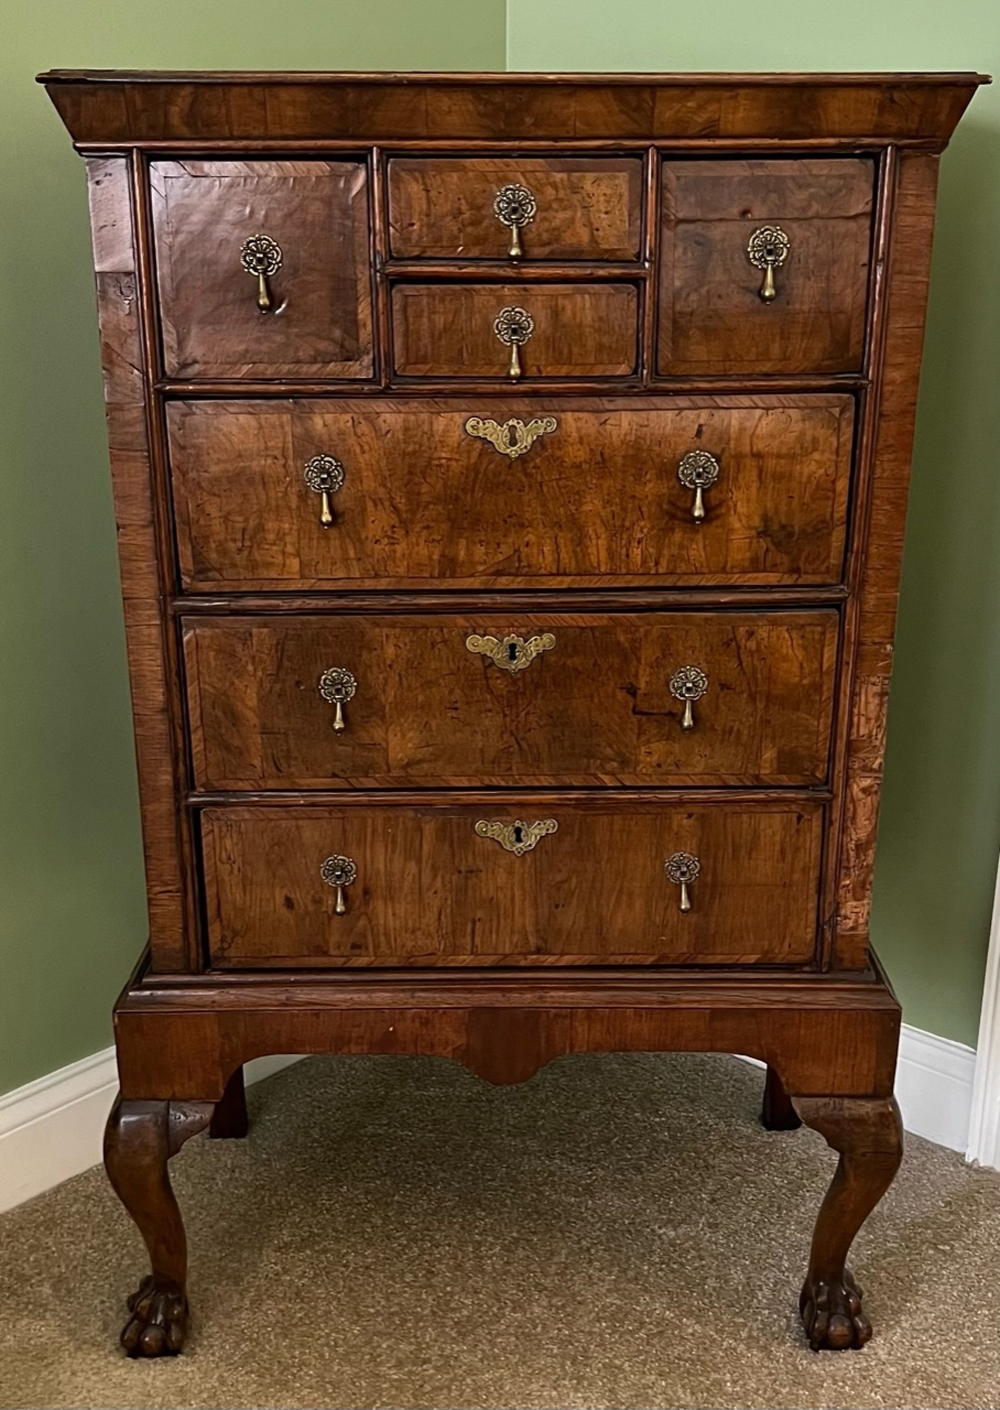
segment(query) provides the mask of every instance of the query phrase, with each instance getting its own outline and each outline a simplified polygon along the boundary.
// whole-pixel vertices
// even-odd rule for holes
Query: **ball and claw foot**
[[[873,1328],[861,1309],[862,1292],[849,1272],[845,1271],[843,1279],[833,1282],[807,1278],[800,1297],[800,1313],[809,1344],[813,1351],[859,1349],[871,1338]]]
[[[121,1344],[131,1358],[170,1356],[177,1355],[184,1345],[188,1321],[188,1306],[185,1294],[175,1283],[157,1279],[151,1275],[143,1279],[138,1289],[127,1301],[131,1315],[121,1334]]]

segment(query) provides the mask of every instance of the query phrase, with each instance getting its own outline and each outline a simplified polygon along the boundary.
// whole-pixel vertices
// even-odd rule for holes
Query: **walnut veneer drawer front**
[[[853,402],[848,396],[694,399],[671,398],[420,401],[268,400],[169,403],[167,411],[180,568],[187,589],[409,586],[569,586],[610,581],[673,584],[835,584],[841,577],[849,485]],[[322,484],[340,486],[326,496],[330,522],[324,525]]]
[[[838,618],[833,610],[759,613],[651,613],[640,615],[479,614],[475,616],[187,618],[184,634],[196,784],[207,789],[328,788],[334,785],[621,783],[812,785],[826,774]]]
[[[590,283],[576,284],[398,284],[392,289],[393,363],[396,374],[406,377],[517,379],[625,377],[636,373],[638,350],[638,299],[636,287],[625,283]]]
[[[293,160],[277,162],[222,160],[153,162],[150,175],[165,371],[171,377],[297,377],[366,378],[373,370],[367,179],[363,162]]]
[[[855,372],[862,367],[874,189],[874,162],[862,158],[786,159],[773,160],[665,162],[663,172],[663,209],[658,364],[661,374],[738,375],[758,373]]]
[[[210,954],[215,967],[593,962],[806,964],[814,957],[822,808],[820,804],[674,805],[607,801],[536,803],[529,797],[490,804],[207,809],[202,815]]]
[[[642,165],[640,159],[604,157],[543,158],[512,155],[501,157],[467,158],[395,158],[388,164],[390,245],[392,256],[467,259],[586,260],[590,259],[635,260],[639,257],[642,204]]]

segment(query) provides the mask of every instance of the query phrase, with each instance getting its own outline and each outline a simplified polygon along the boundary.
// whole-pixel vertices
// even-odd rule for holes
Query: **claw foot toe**
[[[803,1324],[810,1346],[815,1351],[826,1350],[860,1349],[872,1336],[872,1327],[861,1308],[862,1292],[849,1272],[845,1271],[842,1279],[828,1281],[811,1277],[807,1278],[800,1297],[800,1311]]]
[[[178,1354],[182,1349],[187,1332],[188,1306],[185,1294],[175,1283],[147,1276],[128,1300],[130,1317],[121,1334],[121,1343],[130,1357],[155,1357]]]

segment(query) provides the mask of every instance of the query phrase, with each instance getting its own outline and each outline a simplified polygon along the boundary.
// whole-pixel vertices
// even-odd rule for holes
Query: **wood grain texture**
[[[571,797],[540,812],[535,799],[499,795],[491,808],[454,802],[383,808],[207,809],[202,815],[210,951],[216,967],[352,964],[530,964],[556,958],[563,963],[623,962],[665,964],[807,964],[816,952],[816,892],[823,814],[819,804],[770,803],[756,808],[604,802],[581,808]],[[539,817],[555,818],[559,829],[520,857],[475,832],[479,819],[533,822]],[[357,881],[347,889],[347,914],[334,915],[334,891],[321,880],[320,866],[329,855],[348,856],[356,863]],[[679,889],[664,876],[664,861],[675,852],[693,853],[702,862],[686,915],[679,908]]]
[[[599,616],[539,614],[413,617],[188,618],[184,631],[195,785],[212,790],[532,784],[814,785],[823,782],[827,769],[838,619],[834,610],[795,613],[688,613]],[[552,636],[554,644],[515,674],[467,647],[469,636],[491,635],[500,642],[514,631],[526,639]],[[332,665],[348,669],[357,681],[357,695],[343,707],[345,729],[333,731],[334,707],[319,694],[319,677]],[[694,729],[682,730],[683,704],[669,692],[672,673],[692,663],[708,675],[705,696],[694,704]]]
[[[180,970],[190,962],[185,914],[184,858],[180,823],[171,711],[172,671],[161,613],[159,558],[143,365],[138,278],[128,162],[122,157],[92,158],[87,163],[106,411],[139,780],[151,946],[158,968]]]
[[[641,255],[642,201],[642,162],[636,157],[547,158],[513,154],[498,157],[456,158],[396,158],[388,164],[388,192],[391,254],[396,257],[431,257],[467,260],[507,258],[511,230],[497,218],[493,202],[500,187],[514,183],[528,188],[537,203],[536,214],[520,232],[525,260],[637,260]]]
[[[242,377],[307,376],[361,378],[373,375],[373,347],[366,166],[361,162],[292,160],[277,162],[237,160],[152,162],[149,176],[160,296],[164,368],[168,375],[180,377]],[[263,315],[257,307],[257,280],[243,269],[239,255],[246,240],[259,233],[273,238],[282,250],[282,267],[269,279],[274,309]]]
[[[823,1096],[833,1087],[844,1095],[891,1097],[900,1018],[899,1004],[878,971],[836,975],[721,970],[566,968],[561,970],[335,969],[321,973],[224,973],[199,976],[137,976],[116,1005],[116,1029],[125,1098],[148,1091],[154,1098],[219,1101],[234,1068],[281,1045],[283,1053],[368,1052],[435,1055],[459,1060],[493,1083],[522,1081],[555,1057],[577,1051],[739,1051],[775,1066],[792,1093]]]
[[[344,134],[351,140],[459,139],[653,140],[754,138],[789,141],[837,137],[846,143],[858,139],[945,144],[983,77],[976,74],[650,74],[644,75],[175,73],[69,70],[39,75],[75,142],[199,141],[249,143],[266,138],[308,143]]]
[[[635,286],[624,284],[533,284],[530,288],[513,284],[484,285],[399,283],[391,287],[392,368],[399,377],[496,378],[499,383],[509,382],[510,348],[498,338],[493,325],[502,309],[523,308],[534,321],[534,332],[519,350],[523,380],[570,378],[615,378],[635,375],[638,364],[638,295]]]
[[[593,584],[762,585],[837,583],[841,578],[849,492],[853,399],[847,396],[774,397],[595,399],[343,400],[171,402],[167,411],[181,575],[187,590],[499,586],[573,587]],[[514,461],[465,429],[469,417],[530,421],[550,414],[558,423]],[[345,486],[333,499],[335,522],[328,530],[319,523],[319,502],[302,479],[304,462],[321,452],[336,457],[345,466]],[[692,520],[693,496],[676,474],[682,455],[698,448],[712,453],[720,464],[720,479],[705,495],[706,521]]]
[[[938,160],[932,155],[905,154],[899,158],[891,247],[885,287],[886,323],[873,450],[873,469],[857,564],[858,615],[856,657],[850,695],[850,720],[844,791],[845,818],[840,845],[835,964],[853,967],[862,964],[866,952],[885,741],[890,676],[925,316],[929,284]]]
[[[664,162],[663,173],[658,370],[661,374],[843,373],[862,368],[875,167],[871,159],[800,159]],[[746,249],[752,232],[765,226],[778,226],[791,242],[786,262],[774,272],[776,295],[770,304],[759,297],[764,274],[751,263]]]

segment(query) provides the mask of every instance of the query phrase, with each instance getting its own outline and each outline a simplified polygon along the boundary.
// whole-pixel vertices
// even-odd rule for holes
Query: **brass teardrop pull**
[[[318,688],[322,698],[336,707],[333,728],[335,732],[342,732],[346,726],[342,707],[354,697],[357,687],[357,681],[353,674],[344,667],[331,667],[324,671],[320,678]]]
[[[241,261],[243,269],[249,274],[256,277],[258,282],[257,301],[258,310],[262,313],[268,313],[274,306],[268,279],[278,272],[282,264],[282,252],[280,247],[270,236],[257,234],[250,237],[244,244],[241,251]]]
[[[532,222],[537,210],[536,200],[529,189],[518,183],[511,183],[500,188],[496,195],[493,208],[496,218],[511,231],[508,255],[512,259],[522,258],[523,250],[520,233],[522,227]]]
[[[335,889],[336,894],[334,912],[338,916],[346,914],[347,908],[345,890],[356,880],[357,872],[356,864],[351,858],[340,855],[332,855],[324,860],[320,868],[320,874],[323,881]]]
[[[767,304],[775,299],[777,290],[774,275],[774,269],[784,264],[788,256],[790,248],[789,238],[781,228],[776,226],[763,226],[754,231],[748,243],[747,252],[750,260],[754,267],[764,270],[764,278],[758,293],[761,300]]]
[[[719,462],[707,451],[695,450],[686,453],[678,463],[677,474],[680,483],[686,488],[694,491],[694,499],[692,507],[692,520],[699,525],[706,517],[704,490],[712,486],[718,480],[720,472]]]
[[[304,466],[304,479],[309,489],[321,496],[320,524],[325,528],[330,527],[334,521],[330,497],[341,489],[345,480],[345,471],[343,465],[333,457],[325,454],[321,454],[311,458]]]
[[[684,702],[681,726],[684,731],[694,730],[695,725],[693,703],[702,698],[706,692],[708,685],[708,678],[701,669],[693,665],[686,665],[674,672],[669,681],[669,689],[674,698]]]
[[[500,310],[493,324],[495,334],[502,343],[510,347],[510,356],[508,375],[511,380],[518,380],[522,374],[522,369],[519,349],[532,337],[534,330],[534,320],[526,310],[518,306],[509,306]]]
[[[685,852],[680,852],[671,855],[664,864],[664,871],[669,881],[680,887],[679,908],[682,913],[690,912],[692,904],[689,888],[700,874],[700,860],[695,856]]]

